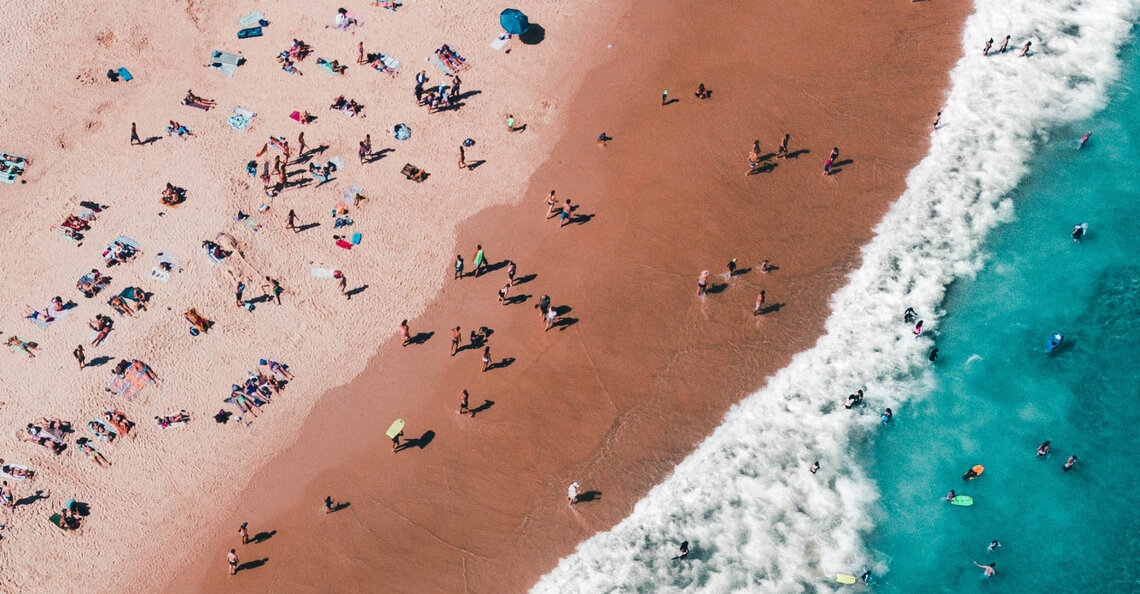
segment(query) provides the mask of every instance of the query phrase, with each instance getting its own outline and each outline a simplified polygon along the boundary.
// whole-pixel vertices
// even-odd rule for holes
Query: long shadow
[[[472,162],[467,165],[467,169],[473,170],[486,163],[486,160],[481,159]]]
[[[507,357],[497,362],[490,364],[487,368],[487,372],[495,369],[504,368],[510,366],[516,359],[512,357]]]
[[[489,264],[484,267],[483,271],[480,275],[486,274],[493,271],[499,270],[506,267],[510,261],[506,259],[493,264]]]
[[[365,284],[356,288],[346,291],[346,295],[350,298],[357,295],[367,289],[370,285]]]
[[[475,95],[481,94],[483,92],[480,90],[471,90],[460,94],[452,96],[454,101],[461,101],[469,98]]]
[[[847,159],[834,163],[833,164],[833,172],[836,171],[835,168],[846,166],[854,163],[853,159]]]
[[[373,163],[382,159],[389,154],[395,152],[395,148],[384,148],[371,154],[369,158],[364,161],[365,164],[369,164]]]
[[[90,361],[85,365],[88,367],[98,367],[106,364],[113,360],[113,357],[109,356],[100,356]]]
[[[802,155],[809,154],[811,150],[804,148],[806,149],[800,149],[796,151],[790,152],[786,155],[785,159],[795,159]]]
[[[775,157],[777,153],[768,153],[763,155],[758,158],[758,162],[764,162],[769,160]]]
[[[314,223],[309,223],[297,227],[297,232],[302,232],[314,228],[318,227],[322,224],[318,222],[312,222]]]
[[[723,292],[727,289],[728,285],[727,283],[715,283],[708,287],[706,292],[710,294],[718,294]]]
[[[572,311],[572,307],[565,305],[560,305],[553,308],[558,316],[564,316]]]
[[[575,214],[569,218],[568,222],[572,224],[583,225],[591,221],[596,215],[594,214]]]
[[[50,494],[45,495],[43,490],[37,490],[34,494],[15,500],[14,507],[25,505],[29,505],[37,501],[50,498]]]
[[[589,502],[594,501],[601,498],[602,492],[595,490],[580,493],[577,497],[577,501],[581,503],[582,502]]]
[[[773,162],[768,162],[762,164],[758,166],[754,169],[749,172],[748,175],[752,175],[771,172],[779,165]]]
[[[783,303],[776,303],[771,305],[764,307],[754,313],[754,315],[764,315],[770,313],[777,312],[787,304]]]
[[[679,99],[675,98],[673,98],[664,102],[662,105],[665,106],[671,105],[671,104],[679,102]]]
[[[419,333],[412,337],[408,339],[408,344],[421,345],[425,343],[434,336],[434,331],[429,332],[423,332]]]
[[[536,273],[532,273],[516,279],[515,284],[517,286],[532,281],[536,279],[538,275]]]
[[[351,504],[351,502],[341,502],[336,504],[326,512],[329,513],[334,513],[343,509],[348,508]]]
[[[140,142],[140,145],[148,145],[153,143],[159,140],[161,140],[161,136],[152,136]]]
[[[408,438],[393,451],[398,452],[415,447],[417,447],[422,450],[428,446],[435,437],[434,431],[428,430],[419,438]]]
[[[264,566],[268,562],[269,558],[264,558],[256,560],[250,561],[241,564],[236,568],[235,573],[238,572],[255,569]]]
[[[739,268],[732,273],[731,276],[733,278],[747,274],[753,270],[750,266],[745,268]]]
[[[253,544],[259,544],[273,537],[277,532],[276,530],[266,532],[264,531],[260,532],[252,537],[249,542]]]
[[[562,331],[575,324],[579,321],[577,318],[569,317],[564,318],[557,319],[552,327],[557,328]]]
[[[521,295],[516,295],[509,298],[505,299],[504,304],[507,305],[511,305],[521,303],[525,303],[533,295],[525,294],[519,294]]]
[[[478,413],[483,412],[490,409],[495,403],[490,400],[485,400],[481,405],[473,409],[469,409],[469,412],[472,418]]]

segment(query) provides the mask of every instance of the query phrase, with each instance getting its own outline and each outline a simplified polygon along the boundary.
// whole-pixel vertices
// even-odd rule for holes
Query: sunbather
[[[26,353],[30,359],[35,357],[34,351],[39,345],[33,342],[23,341],[14,335],[10,336],[6,344],[14,351]]]
[[[183,105],[198,107],[207,110],[216,106],[216,101],[202,98],[194,94],[192,90],[188,90],[186,95],[182,102]]]
[[[134,312],[121,296],[115,295],[109,299],[108,303],[112,308],[114,310],[122,315],[131,316],[133,317]]]
[[[109,442],[113,441],[118,435],[112,431],[109,431],[105,425],[98,421],[93,420],[88,423],[89,429],[98,437]]]
[[[171,206],[175,206],[181,203],[185,200],[185,191],[172,185],[172,184],[168,182],[162,193],[161,202],[166,205]]]
[[[126,417],[124,412],[117,410],[104,412],[104,418],[111,426],[117,430],[120,435],[130,435],[135,424]]]
[[[208,332],[211,322],[202,316],[194,309],[190,309],[185,312],[184,317],[194,328],[203,333]]]
[[[97,314],[95,320],[89,321],[89,327],[98,332],[92,341],[92,346],[98,346],[103,343],[113,328],[114,323],[111,318],[102,314]]]
[[[334,27],[342,30],[346,30],[353,25],[359,25],[358,20],[348,15],[346,8],[339,8],[337,15],[334,20]]]
[[[213,259],[218,260],[223,260],[233,253],[225,250],[219,245],[212,241],[207,240],[203,241],[202,245]]]
[[[6,464],[4,460],[0,458],[0,472],[9,476],[17,478],[30,480],[34,478],[35,472],[26,468]]]
[[[171,120],[168,124],[166,131],[168,135],[175,134],[184,140],[185,140],[189,137],[194,135],[189,128],[175,121]]]
[[[268,367],[271,372],[276,375],[279,375],[289,380],[293,380],[293,375],[286,365],[280,363],[273,360],[262,360],[260,364]]]
[[[150,366],[139,360],[133,360],[131,363],[131,370],[137,373],[144,373],[148,379],[154,382],[158,382],[162,381],[161,379]]]
[[[303,74],[295,65],[292,60],[288,57],[284,57],[281,61],[282,65],[282,69],[288,73],[292,74],[303,75]]]
[[[318,65],[327,65],[334,73],[339,74],[343,74],[347,71],[347,66],[341,65],[338,60],[334,60],[330,61],[323,58],[318,58]]]
[[[83,453],[87,455],[89,459],[103,468],[111,465],[110,461],[108,460],[92,446],[90,440],[84,437],[78,439],[76,442],[78,449]]]
[[[46,434],[42,433],[41,428],[29,424],[26,431],[19,434],[21,440],[35,443],[49,450],[53,453],[57,455],[63,452],[66,447],[65,444]]]
[[[377,53],[367,55],[366,63],[373,67],[376,70],[380,72],[386,73],[392,76],[396,76],[397,71],[389,67],[384,61],[386,57],[384,54]]]
[[[89,229],[90,226],[86,220],[74,215],[68,215],[61,224],[62,227],[66,227],[76,231],[83,231]]]
[[[115,239],[102,254],[109,266],[120,263],[124,263],[134,258],[138,253],[136,248],[121,241]]]
[[[293,39],[292,47],[284,53],[289,57],[296,59],[298,61],[302,61],[312,50],[311,46],[301,40]]]
[[[230,392],[234,402],[243,413],[251,414],[256,417],[260,416],[261,411],[260,407],[253,403],[240,389]]]
[[[188,423],[190,420],[190,415],[184,410],[175,415],[169,415],[161,417],[157,416],[155,418],[158,422],[158,423],[162,428],[166,428],[174,424],[181,423]]]

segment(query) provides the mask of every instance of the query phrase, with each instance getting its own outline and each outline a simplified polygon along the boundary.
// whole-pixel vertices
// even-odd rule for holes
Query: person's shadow
[[[397,452],[415,447],[417,447],[421,450],[425,448],[433,441],[435,434],[433,430],[428,430],[420,438],[415,438],[407,439],[396,448]]]
[[[247,570],[255,569],[261,567],[267,563],[269,559],[267,557],[260,559],[246,562],[241,564],[236,568],[235,573]]]
[[[495,404],[494,401],[489,400],[485,400],[481,405],[476,408],[470,409],[469,408],[469,412],[472,418],[478,413],[488,410]]]
[[[770,313],[777,312],[787,304],[783,303],[774,303],[774,304],[761,308],[755,311],[753,315],[764,315]]]
[[[489,364],[486,370],[489,371],[496,369],[503,368],[510,366],[516,359],[512,357],[508,357],[496,362]]]
[[[346,295],[350,298],[357,295],[362,292],[366,290],[369,286],[368,284],[365,284],[348,291],[346,291]]]
[[[434,335],[434,331],[429,332],[421,332],[410,338],[409,337],[408,344],[411,345],[421,345],[427,342]]]
[[[525,303],[533,295],[525,294],[520,294],[508,298],[504,300],[505,305],[509,305],[521,303]]]
[[[581,493],[577,496],[577,502],[581,503],[594,501],[601,498],[602,494],[600,491],[592,490]]]
[[[259,544],[273,537],[277,533],[276,529],[268,532],[264,531],[260,532],[251,538],[249,542],[253,544]]]
[[[29,505],[37,501],[50,498],[50,494],[45,495],[43,490],[38,490],[33,494],[16,500],[13,506],[14,507],[25,505]]]

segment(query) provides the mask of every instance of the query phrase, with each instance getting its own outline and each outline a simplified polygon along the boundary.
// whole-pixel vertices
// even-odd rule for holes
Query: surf
[[[879,413],[888,406],[898,413],[909,401],[930,393],[936,384],[927,355],[935,345],[947,287],[956,279],[972,278],[986,261],[981,245],[991,230],[1014,217],[1012,192],[1025,175],[1035,148],[1063,126],[1089,117],[1106,105],[1108,88],[1120,74],[1118,51],[1127,39],[1138,8],[1135,0],[1017,2],[978,1],[963,30],[963,57],[954,68],[940,127],[933,132],[931,150],[907,177],[907,188],[876,227],[874,239],[862,249],[862,263],[833,297],[824,337],[771,378],[767,386],[730,409],[721,425],[618,525],[589,539],[534,586],[534,592],[661,591],[814,591],[831,587],[837,574],[884,573],[891,568],[868,549],[864,537],[873,529],[879,490],[861,465],[878,432],[893,430],[880,422]],[[1009,34],[1014,41],[1006,53],[982,57],[983,40]],[[917,339],[902,318],[906,307],[916,308],[928,331]],[[855,411],[843,408],[843,398],[859,388],[866,392],[864,405]],[[682,562],[671,559],[681,541],[690,541],[690,553]],[[1018,56],[1026,40],[1034,42],[1028,58]],[[814,476],[806,469],[817,459],[822,467]]]

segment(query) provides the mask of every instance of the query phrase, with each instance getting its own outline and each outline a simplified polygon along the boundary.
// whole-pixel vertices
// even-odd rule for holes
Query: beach
[[[965,9],[919,3],[913,12],[863,5],[837,9],[835,24],[866,18],[857,35],[837,24],[805,31],[792,25],[810,20],[810,7],[784,9],[749,18],[726,6],[692,5],[665,16],[635,4],[621,21],[622,37],[599,63],[576,96],[564,135],[516,205],[488,209],[460,225],[456,249],[469,263],[476,244],[485,246],[490,263],[517,262],[526,301],[501,307],[494,296],[506,279],[502,266],[484,277],[450,281],[445,268],[436,274],[448,284],[421,316],[410,320],[411,334],[431,333],[421,344],[386,343],[361,376],[323,396],[292,447],[253,476],[240,501],[169,587],[173,589],[348,588],[359,580],[380,580],[391,591],[524,591],[583,539],[620,521],[636,501],[717,425],[727,409],[820,336],[830,295],[858,262],[858,249],[904,184],[904,176],[924,153],[949,66],[958,56],[958,29]],[[482,373],[476,348],[448,357],[450,329],[458,324],[464,332],[488,326],[495,369]],[[257,566],[227,578],[223,553],[235,543],[234,527],[245,522],[271,536],[238,551]],[[773,169],[746,177],[748,148],[757,137],[769,155],[784,133],[792,133],[789,160],[766,159]],[[549,189],[579,205],[575,222],[563,228],[545,217]],[[543,294],[563,309],[564,325],[545,332],[533,304]],[[394,454],[383,430],[398,417],[413,445]],[[738,41],[751,35],[771,41],[772,56],[746,56]],[[713,274],[713,291],[704,300],[696,297],[696,276],[706,268]],[[568,508],[565,486],[577,480],[590,500]],[[832,146],[841,147],[840,170],[825,178],[821,169]],[[475,418],[457,414],[456,394],[468,389]],[[716,35],[693,24],[720,25],[739,18],[732,31]],[[922,48],[921,60],[881,41],[886,39]],[[326,495],[349,505],[327,516],[320,507]],[[714,91],[707,103],[689,98],[701,81]],[[718,277],[733,257],[743,272],[729,281]],[[767,291],[766,314],[752,316],[757,291]],[[679,103],[662,106],[658,97],[665,87]],[[767,258],[779,269],[761,275],[758,265]],[[603,150],[595,141],[601,131],[614,139]],[[755,81],[741,81],[741,68],[755,68]]]

